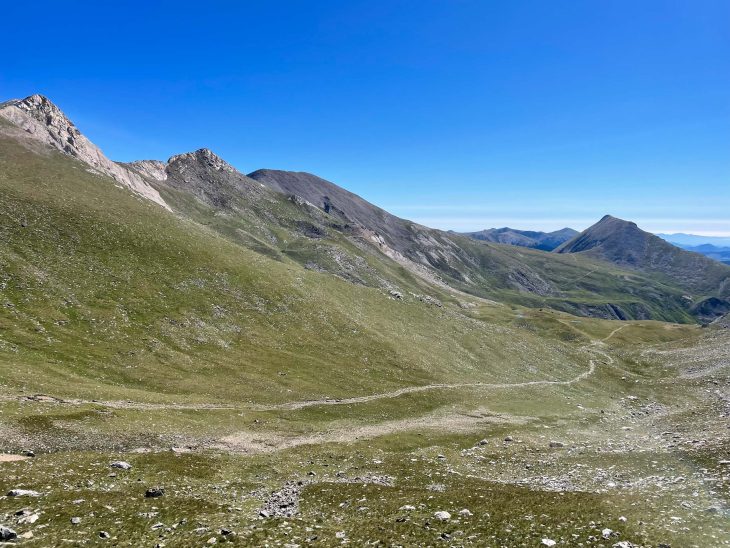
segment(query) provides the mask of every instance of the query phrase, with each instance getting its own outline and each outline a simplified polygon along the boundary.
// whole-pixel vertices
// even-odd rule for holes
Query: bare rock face
[[[25,132],[32,138],[57,149],[89,165],[93,170],[111,177],[124,186],[143,197],[157,203],[165,208],[170,209],[155,189],[146,182],[136,173],[108,159],[99,148],[84,136],[59,108],[44,96],[36,94],[21,100],[12,100],[0,105],[0,115]]]
[[[127,164],[127,166],[135,170],[145,177],[159,181],[165,181],[167,178],[166,167],[166,163],[158,160],[140,160],[142,161],[137,161]]]

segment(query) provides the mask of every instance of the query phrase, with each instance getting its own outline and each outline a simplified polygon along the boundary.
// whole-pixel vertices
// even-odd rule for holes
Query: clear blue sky
[[[310,171],[333,181],[398,214],[436,227],[464,230],[507,225],[523,228],[586,227],[606,212],[633,220],[652,231],[730,234],[730,3],[726,0],[435,1],[147,2],[62,2],[4,3],[1,35],[0,94],[3,99],[39,92],[48,95],[114,160],[166,157],[206,145],[246,173],[261,167]]]

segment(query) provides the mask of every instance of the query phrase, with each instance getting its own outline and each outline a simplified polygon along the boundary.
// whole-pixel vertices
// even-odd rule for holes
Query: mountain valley
[[[0,424],[2,428],[0,523],[3,539],[22,545],[198,546],[221,543],[245,546],[371,545],[430,546],[721,546],[730,544],[727,525],[730,514],[730,266],[672,245],[629,222],[608,215],[582,232],[540,233],[502,229],[466,234],[437,230],[397,217],[337,185],[309,173],[261,169],[245,175],[207,148],[156,160],[116,163],[106,157],[48,98],[37,95],[0,104]]]

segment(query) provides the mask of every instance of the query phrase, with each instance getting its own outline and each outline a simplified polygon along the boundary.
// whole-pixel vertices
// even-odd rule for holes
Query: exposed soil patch
[[[13,462],[27,460],[31,457],[22,455],[12,454],[0,454],[0,463],[7,462]]]

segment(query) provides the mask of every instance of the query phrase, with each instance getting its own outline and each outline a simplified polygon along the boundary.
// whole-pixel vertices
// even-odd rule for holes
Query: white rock
[[[459,515],[467,517],[474,515],[469,510],[465,508],[466,509],[462,509],[459,513]]]
[[[33,490],[19,489],[14,489],[7,493],[7,497],[38,497],[42,495],[38,492]]]
[[[435,518],[441,521],[447,521],[451,519],[451,515],[449,512],[445,511],[438,511],[434,513],[434,518]]]
[[[123,461],[115,461],[110,464],[111,468],[115,468],[125,470],[130,470],[133,466],[127,462]]]
[[[413,511],[417,508],[415,506],[411,505],[404,505],[399,508],[400,511]]]
[[[544,546],[552,547],[556,545],[558,543],[557,542],[551,539],[547,538],[543,538],[541,542]]]
[[[19,524],[32,524],[36,522],[39,518],[40,517],[38,513],[34,513],[29,515],[21,517],[18,521]]]
[[[608,528],[604,528],[602,531],[602,537],[605,539],[609,539],[611,536],[613,532],[612,530]]]
[[[620,516],[619,519],[619,521],[624,523],[627,522],[627,518],[624,516]]]

